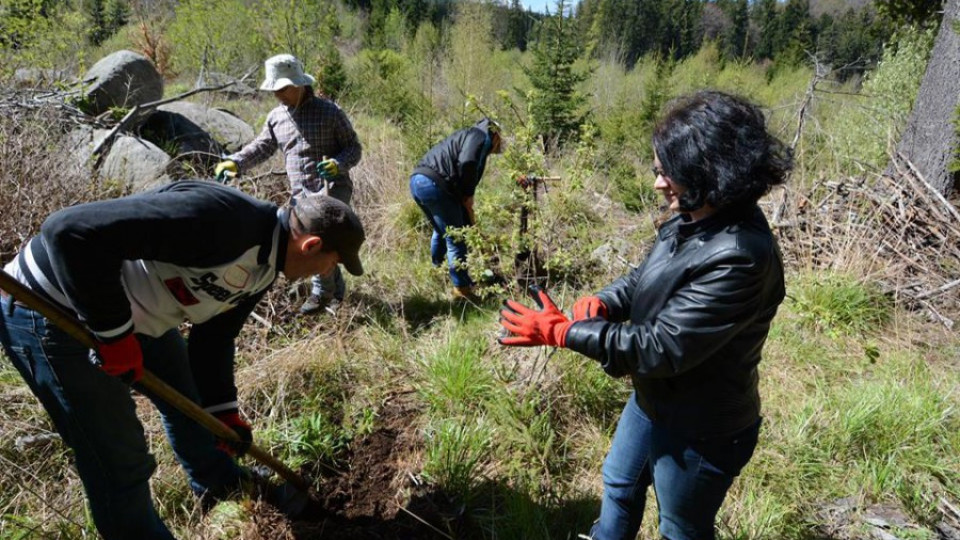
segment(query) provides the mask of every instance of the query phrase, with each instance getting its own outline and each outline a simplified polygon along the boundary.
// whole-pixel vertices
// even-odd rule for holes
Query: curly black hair
[[[687,189],[679,198],[680,210],[686,212],[696,210],[708,204],[717,209],[727,208],[753,204],[773,186],[784,183],[789,172],[793,167],[792,151],[778,139],[767,131],[764,117],[759,107],[740,97],[717,91],[702,91],[675,99],[666,113],[655,126],[652,140],[654,149],[666,176]]]

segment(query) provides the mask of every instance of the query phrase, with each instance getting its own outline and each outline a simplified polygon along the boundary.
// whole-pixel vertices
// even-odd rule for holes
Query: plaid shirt
[[[322,191],[324,185],[317,172],[317,164],[325,157],[336,159],[339,163],[340,175],[336,180],[350,184],[349,170],[359,162],[362,152],[361,144],[346,114],[333,102],[313,95],[295,109],[281,104],[271,111],[260,134],[240,151],[225,158],[235,162],[241,170],[250,168],[266,160],[279,148],[284,152],[286,172],[291,184],[292,196]]]

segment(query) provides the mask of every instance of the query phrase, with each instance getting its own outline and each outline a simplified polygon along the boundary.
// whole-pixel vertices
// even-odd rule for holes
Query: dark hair
[[[675,100],[654,128],[653,146],[665,175],[687,189],[679,198],[680,210],[693,211],[708,204],[717,209],[754,203],[773,186],[784,183],[793,165],[792,151],[767,131],[763,114],[757,106],[742,98],[717,91],[702,91]]]

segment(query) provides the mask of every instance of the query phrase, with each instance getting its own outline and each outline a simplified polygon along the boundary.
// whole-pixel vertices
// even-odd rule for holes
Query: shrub
[[[891,141],[898,139],[913,106],[935,37],[934,29],[921,30],[908,26],[896,34],[884,49],[882,57],[875,70],[867,75],[862,88],[860,103],[842,108],[833,118],[824,118],[824,130],[834,137],[833,150],[844,169],[855,174],[859,162],[875,169],[883,169],[888,159],[888,149]]]
[[[85,34],[86,26],[82,13],[71,10],[67,4],[43,7],[48,3],[38,0],[14,0],[0,7],[0,78],[8,78],[19,68],[55,69],[68,74],[83,72],[91,49],[85,42],[78,43],[77,36]]]
[[[416,117],[424,105],[423,96],[412,86],[417,79],[413,64],[403,54],[390,50],[363,50],[357,56],[348,72],[351,83],[351,95],[374,114],[382,116],[391,121],[402,124],[407,118]]]

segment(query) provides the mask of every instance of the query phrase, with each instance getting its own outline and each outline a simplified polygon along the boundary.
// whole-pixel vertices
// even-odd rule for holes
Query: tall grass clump
[[[879,328],[891,317],[892,303],[875,284],[865,283],[857,276],[833,273],[802,276],[791,289],[788,298],[803,324],[816,330],[832,334],[863,334]]]
[[[483,359],[487,351],[486,344],[475,337],[470,337],[460,332],[456,332],[431,355],[419,360],[423,380],[418,383],[419,393],[432,411],[440,415],[466,415],[474,411],[491,395],[494,385],[493,378]]]
[[[444,490],[448,494],[467,504],[473,501],[475,489],[483,480],[481,473],[484,459],[495,435],[481,418],[471,422],[458,419],[443,419],[433,421],[424,431],[425,453],[422,473],[425,479]]]

